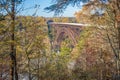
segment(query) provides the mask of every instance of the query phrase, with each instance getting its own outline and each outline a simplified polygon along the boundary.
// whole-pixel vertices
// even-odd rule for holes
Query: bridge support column
[[[50,42],[50,46],[51,54],[54,50],[53,49],[53,38],[52,31],[52,27],[50,25],[51,22],[54,22],[52,20],[48,20],[47,22],[48,30],[48,35]]]
[[[55,45],[54,47],[54,51],[57,53],[60,53],[60,45]]]

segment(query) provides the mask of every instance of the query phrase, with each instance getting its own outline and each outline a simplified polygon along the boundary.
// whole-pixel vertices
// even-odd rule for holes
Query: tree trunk
[[[117,76],[120,76],[120,22],[118,21],[117,21],[118,33],[119,46],[119,51],[117,55],[116,68],[117,66]]]
[[[11,20],[12,18],[11,27],[11,42],[12,40],[11,45],[11,51],[10,55],[11,63],[11,80],[18,80],[17,67],[16,54],[15,43],[14,45],[15,39],[15,35],[14,31],[15,27],[15,0],[12,0],[11,4],[12,2],[11,15]]]
[[[120,14],[120,9],[119,4],[120,4],[119,0],[115,0],[115,27],[117,28],[118,32],[118,48],[119,50],[116,55],[116,72],[117,76],[120,76],[120,22],[119,18]]]
[[[28,72],[29,80],[32,80],[31,75],[30,64],[30,58],[28,56]]]
[[[39,57],[40,59],[40,54],[38,54],[38,71],[37,76],[38,74],[38,80],[40,80],[40,75],[39,72],[40,74],[39,68],[40,70],[39,62],[40,64],[40,60]]]

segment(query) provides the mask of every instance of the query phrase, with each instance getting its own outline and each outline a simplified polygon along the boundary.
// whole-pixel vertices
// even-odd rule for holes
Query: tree
[[[11,42],[10,46],[11,46],[10,52],[11,66],[11,80],[18,80],[17,66],[16,53],[15,38],[15,20],[17,12],[16,7],[17,5],[22,4],[20,3],[24,0],[0,0],[0,1],[1,10],[2,9],[7,12],[3,12],[9,15],[11,19],[10,31],[11,33],[10,32],[11,36]]]
[[[44,67],[47,63],[47,58],[50,53],[49,53],[48,49],[49,45],[48,46],[47,32],[45,22],[47,22],[43,19],[46,19],[42,17],[28,16],[17,16],[17,21],[18,23],[16,24],[18,29],[16,29],[17,32],[16,33],[17,43],[18,41],[17,46],[17,56],[18,64],[19,66],[18,71],[20,75],[20,78],[18,79],[24,79],[26,77],[30,80],[38,79],[38,80],[43,78],[40,77],[44,75],[44,69],[42,69],[46,67]],[[27,75],[24,75],[25,74]]]
[[[70,4],[74,6],[78,5],[79,7],[80,3],[81,2],[85,3],[84,5],[86,9],[86,10],[90,10],[91,13],[92,11],[92,15],[94,15],[97,21],[98,18],[101,18],[102,15],[103,17],[106,12],[108,17],[104,17],[104,18],[102,17],[102,18],[100,22],[101,22],[103,23],[100,23],[101,25],[99,25],[99,23],[98,21],[97,24],[98,22],[97,26],[104,26],[102,25],[107,26],[106,33],[107,33],[106,36],[107,40],[108,38],[109,44],[110,44],[115,57],[116,63],[117,75],[119,75],[120,65],[119,67],[120,63],[120,52],[119,54],[120,48],[120,21],[119,23],[120,19],[119,21],[120,11],[120,1],[118,0],[83,0],[85,1],[81,0],[57,0],[54,2],[56,3],[44,9],[50,11],[55,11],[55,15],[62,13],[63,13],[63,12],[67,7]],[[111,42],[113,39],[114,38],[110,36],[110,32],[111,34],[110,30],[108,31],[108,27],[110,29],[110,27],[108,26],[114,27],[114,29],[117,28],[115,31],[117,31],[114,33],[118,35],[116,35],[117,39],[116,37],[117,41],[117,44],[113,42]],[[117,49],[114,48],[117,48],[114,46],[116,45],[114,44],[119,45]],[[103,22],[105,20],[108,19],[107,21],[107,25],[105,22]],[[115,32],[113,31],[112,31],[113,33]],[[112,22],[112,26],[111,24]],[[103,21],[102,20],[103,19]]]

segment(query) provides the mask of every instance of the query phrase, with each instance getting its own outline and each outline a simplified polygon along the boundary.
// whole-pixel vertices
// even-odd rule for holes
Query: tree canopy
[[[73,7],[77,6],[75,7],[79,7],[83,5],[81,4],[86,5],[88,2],[90,6],[92,3],[92,5],[99,2],[104,3],[110,2],[112,0],[53,0],[53,3],[55,4],[50,5],[50,6],[45,8],[45,10],[47,10],[49,12],[54,11],[55,13],[55,15],[59,15],[59,14],[64,12],[64,11],[67,7],[68,5],[72,5]]]

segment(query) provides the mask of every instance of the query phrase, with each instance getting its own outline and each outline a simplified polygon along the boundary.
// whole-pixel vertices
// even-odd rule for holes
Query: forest
[[[120,80],[120,0],[52,0],[52,4],[46,6],[43,10],[50,12],[54,12],[54,17],[38,16],[36,14],[39,9],[40,5],[36,5],[28,9],[34,8],[35,12],[31,15],[21,15],[22,11],[26,10],[24,7],[24,2],[28,0],[0,0],[0,80]],[[63,38],[60,47],[60,52],[52,51],[51,46],[51,41],[50,43],[51,36],[49,36],[48,24],[47,23],[48,20],[51,20],[55,22],[62,23],[90,24],[84,28],[80,33],[79,38],[76,38],[77,42],[73,48],[71,45],[72,41],[68,36]],[[63,14],[69,4],[73,7],[82,7],[79,11],[74,12],[74,17],[70,17],[60,16],[59,15]],[[55,32],[52,37],[55,39]],[[37,0],[40,2],[42,0]],[[71,33],[66,33],[69,34]]]

